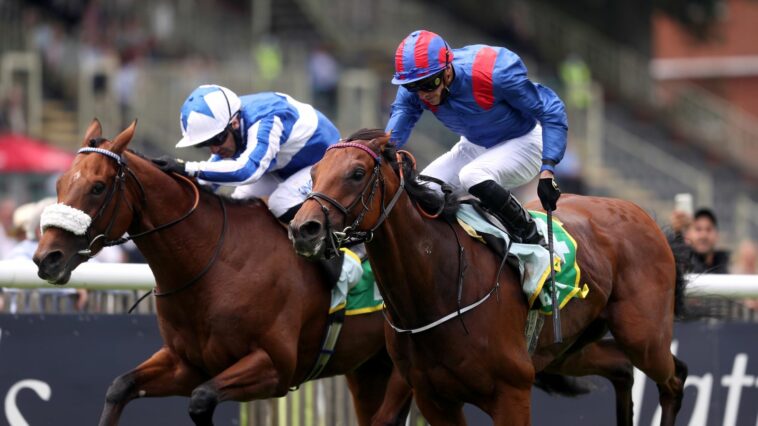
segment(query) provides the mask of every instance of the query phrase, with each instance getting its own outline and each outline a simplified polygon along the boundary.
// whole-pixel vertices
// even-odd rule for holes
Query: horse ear
[[[390,133],[386,133],[384,136],[376,138],[376,141],[378,145],[379,151],[380,152],[382,152],[390,140]]]
[[[89,141],[93,139],[97,139],[102,137],[102,129],[101,124],[97,118],[94,118],[87,130],[81,147],[89,147]]]
[[[387,133],[383,136],[374,138],[370,141],[368,145],[376,152],[381,153],[390,140],[390,135],[391,134]]]
[[[114,153],[121,154],[129,143],[133,137],[135,130],[136,130],[137,120],[135,119],[132,123],[113,140],[113,145],[111,149]]]

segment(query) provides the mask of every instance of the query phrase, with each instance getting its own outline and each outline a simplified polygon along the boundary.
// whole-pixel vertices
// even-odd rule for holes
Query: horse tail
[[[540,372],[536,374],[534,385],[550,395],[556,395],[572,397],[586,394],[592,391],[594,387],[589,380],[544,372]]]
[[[685,243],[681,237],[676,238],[667,238],[668,242],[674,256],[676,269],[675,284],[675,294],[674,311],[676,318],[682,319],[688,315],[685,302],[685,291],[688,283],[686,275],[692,268],[692,252],[690,247]]]

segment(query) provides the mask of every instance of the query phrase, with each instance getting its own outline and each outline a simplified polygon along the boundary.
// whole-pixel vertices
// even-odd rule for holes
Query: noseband
[[[400,170],[400,184],[388,205],[385,206],[385,182],[381,170],[381,157],[365,145],[349,142],[344,142],[330,146],[327,150],[347,148],[357,148],[369,154],[374,159],[374,166],[371,177],[359,195],[346,207],[333,198],[320,192],[311,192],[305,200],[315,200],[320,206],[325,218],[326,231],[329,242],[327,257],[338,253],[339,247],[350,246],[371,241],[373,237],[373,232],[382,224],[394,207],[405,187],[405,180],[402,172],[403,162],[401,151],[397,152],[397,159]],[[329,217],[329,210],[323,202],[330,204],[343,214],[346,220],[351,211],[360,203],[364,206],[352,223],[341,231],[334,231]],[[381,213],[376,223],[368,230],[359,230],[360,226],[371,207],[374,197],[379,186],[381,186]]]

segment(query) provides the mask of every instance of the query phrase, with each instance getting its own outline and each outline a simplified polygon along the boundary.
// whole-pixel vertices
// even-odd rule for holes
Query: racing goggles
[[[230,127],[226,127],[222,132],[203,142],[195,145],[195,147],[200,148],[208,148],[212,146],[217,147],[221,145],[226,141],[229,128]]]
[[[424,79],[402,85],[407,91],[414,93],[418,91],[431,92],[437,89],[442,83],[444,70],[438,73]]]

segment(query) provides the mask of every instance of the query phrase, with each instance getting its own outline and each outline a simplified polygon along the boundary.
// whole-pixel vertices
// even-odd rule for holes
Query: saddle
[[[519,270],[518,259],[515,255],[509,253],[509,247],[506,246],[506,241],[499,237],[493,234],[477,230],[477,234],[482,239],[484,244],[488,247],[501,259],[505,257],[507,265],[513,268],[517,271]],[[490,224],[509,236],[508,246],[513,240],[511,233],[500,219],[483,206],[479,199],[470,195],[464,195],[459,198],[459,203],[469,205],[484,219]]]
[[[518,259],[518,266],[523,290],[528,300],[530,308],[539,308],[542,314],[550,315],[552,311],[552,302],[545,283],[549,282],[551,259],[547,249],[539,245],[514,243],[507,232],[503,232],[502,224],[485,211],[482,213],[483,208],[467,201],[461,205],[457,213],[458,223],[474,238],[489,245],[498,254],[505,253],[509,262],[513,256]],[[555,273],[555,284],[558,295],[558,306],[562,308],[572,297],[585,298],[589,290],[587,284],[582,284],[580,268],[576,261],[577,257],[578,244],[557,218],[553,217],[553,240],[554,254],[552,262]],[[547,236],[547,216],[544,212],[530,211],[535,221],[538,230],[543,236]]]

